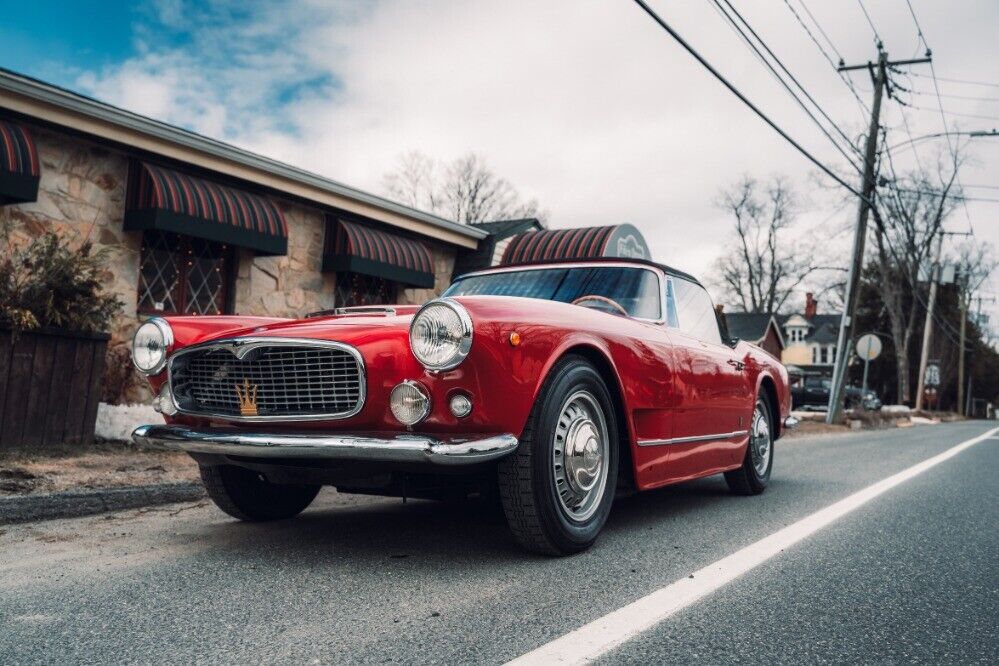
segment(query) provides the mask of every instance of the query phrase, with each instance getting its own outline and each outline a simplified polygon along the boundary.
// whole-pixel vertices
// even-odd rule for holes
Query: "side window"
[[[666,283],[666,294],[667,322],[668,326],[675,328],[679,327],[677,316],[675,293],[674,291],[672,278],[667,278]]]
[[[710,343],[721,344],[721,338],[714,308],[709,295],[703,287],[683,279],[674,277],[671,281],[673,285],[673,293],[676,305],[676,313],[679,327],[683,332]]]

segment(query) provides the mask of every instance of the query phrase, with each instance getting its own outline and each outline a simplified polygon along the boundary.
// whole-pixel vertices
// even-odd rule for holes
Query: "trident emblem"
[[[239,384],[234,385],[240,406],[240,414],[243,416],[258,416],[257,401],[257,385],[251,385],[248,379],[245,379],[241,388]]]

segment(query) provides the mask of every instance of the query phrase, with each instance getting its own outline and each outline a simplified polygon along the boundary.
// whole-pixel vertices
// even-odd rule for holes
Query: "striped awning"
[[[287,226],[279,207],[268,198],[192,176],[177,171],[147,163],[134,163],[130,175],[124,224],[126,230],[156,229],[252,249],[261,254],[282,255],[287,253]]]
[[[361,224],[328,217],[323,265],[323,271],[346,271],[378,277],[416,287],[429,288],[434,286],[433,258],[430,251],[423,243]]]
[[[0,119],[0,204],[32,202],[37,199],[40,171],[38,155],[35,145],[27,129],[17,124]]]
[[[597,258],[627,258],[650,259],[651,255],[642,234],[631,224],[580,228],[552,229],[526,232],[513,237],[505,249],[500,265],[506,265],[579,260]]]

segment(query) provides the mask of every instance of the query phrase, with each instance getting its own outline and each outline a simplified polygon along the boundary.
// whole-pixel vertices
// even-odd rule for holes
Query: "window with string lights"
[[[231,289],[234,254],[232,248],[224,244],[156,230],[148,230],[143,233],[138,293],[138,310],[143,313],[207,315],[232,313],[227,299]]]
[[[351,272],[336,272],[335,303],[337,307],[344,307],[393,304],[397,298],[397,283],[382,278]]]

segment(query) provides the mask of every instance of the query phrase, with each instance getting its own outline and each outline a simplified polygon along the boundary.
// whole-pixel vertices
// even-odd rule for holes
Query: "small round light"
[[[159,393],[153,400],[153,406],[156,411],[169,416],[174,415],[179,411],[173,398],[169,383],[167,382],[163,384]]]
[[[390,407],[393,414],[400,423],[410,426],[422,421],[430,412],[431,405],[429,396],[420,384],[410,380],[405,380],[392,389],[390,400]]]
[[[453,415],[458,418],[463,418],[468,416],[472,410],[472,401],[466,394],[457,393],[452,396],[450,400],[450,409]]]
[[[422,307],[413,318],[410,328],[410,344],[413,354],[424,367],[432,371],[450,370],[459,365],[467,356],[471,348],[473,331],[471,318],[463,306],[459,303],[450,299],[437,299],[429,302]]]
[[[132,350],[132,360],[137,369],[148,375],[153,375],[159,373],[165,365],[167,360],[167,350],[173,343],[172,331],[168,323],[160,318],[153,318],[140,326],[133,337]]]
[[[520,333],[516,331],[510,333],[509,337],[509,341],[510,345],[516,347],[521,343],[522,339]]]

